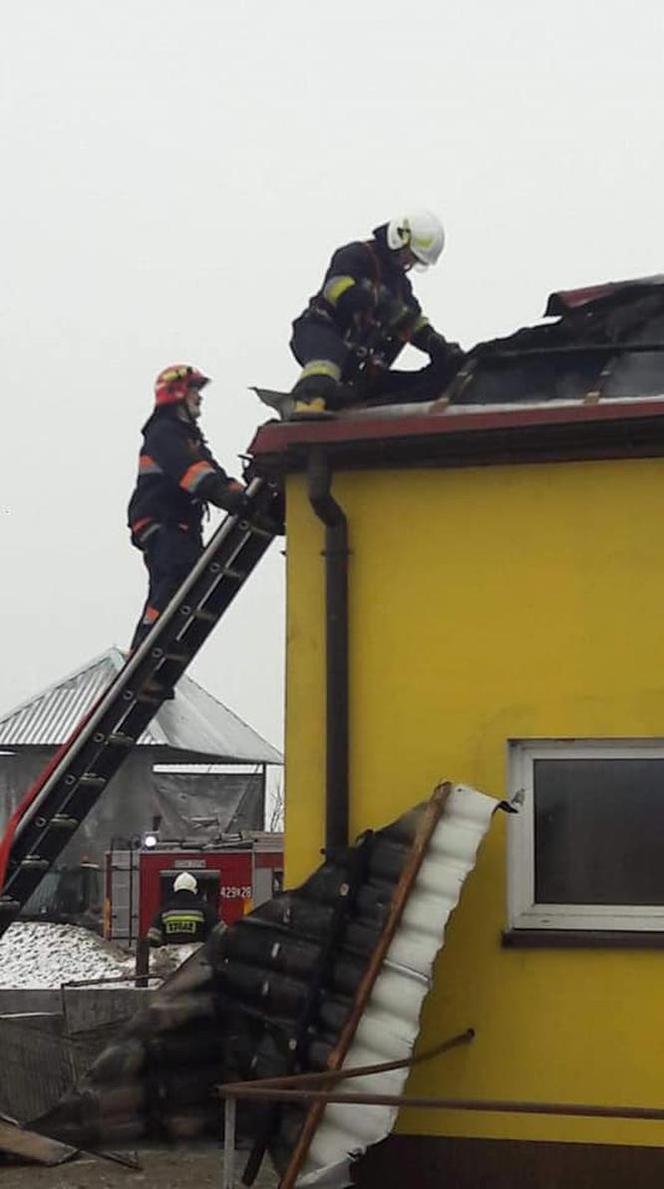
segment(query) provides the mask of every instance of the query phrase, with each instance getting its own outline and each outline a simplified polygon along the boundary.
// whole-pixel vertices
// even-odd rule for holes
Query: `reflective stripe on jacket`
[[[203,942],[216,923],[218,919],[208,903],[201,897],[192,892],[182,890],[174,894],[155,917],[148,932],[148,938],[151,945],[185,944],[195,942]]]
[[[215,460],[196,424],[182,419],[175,404],[156,409],[143,427],[143,445],[139,455],[138,476],[128,509],[128,520],[133,542],[141,548],[157,524],[176,525],[200,533],[206,501],[216,503],[228,487],[229,478],[225,470]]]

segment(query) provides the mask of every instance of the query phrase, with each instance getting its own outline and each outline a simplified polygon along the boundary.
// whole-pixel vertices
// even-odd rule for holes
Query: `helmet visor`
[[[186,381],[189,388],[200,390],[210,382],[210,378],[201,374],[195,374],[195,375],[188,377]]]

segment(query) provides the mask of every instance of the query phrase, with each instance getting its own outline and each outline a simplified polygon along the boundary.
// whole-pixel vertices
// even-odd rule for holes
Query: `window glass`
[[[535,902],[542,904],[635,905],[664,905],[664,758],[598,758],[534,759],[534,861]]]

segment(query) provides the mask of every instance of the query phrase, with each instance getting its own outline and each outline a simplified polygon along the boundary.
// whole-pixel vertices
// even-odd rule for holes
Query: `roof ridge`
[[[105,661],[109,661],[118,672],[124,662],[121,650],[117,646],[113,645],[92,659],[46,687],[36,694],[15,705],[8,711],[0,715],[0,725],[6,722],[20,712],[40,702],[56,691],[87,672],[101,666]]]
[[[195,753],[209,763],[283,764],[283,754],[248,723],[192,678],[183,673],[175,703],[170,711],[168,703],[160,709],[141,734],[138,745],[165,748],[173,753],[173,761],[183,752]],[[0,716],[0,748],[55,747],[65,741],[96,699],[103,694],[125,663],[125,654],[116,646],[111,646]]]

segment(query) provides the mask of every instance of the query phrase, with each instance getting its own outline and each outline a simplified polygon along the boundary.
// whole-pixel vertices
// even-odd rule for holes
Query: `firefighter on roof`
[[[311,299],[305,312],[294,322],[291,349],[303,369],[292,391],[294,418],[314,418],[346,404],[373,399],[387,403],[432,399],[439,395],[461,365],[464,355],[457,343],[450,343],[427,321],[415,296],[407,274],[413,266],[421,271],[436,263],[444,247],[444,230],[438,218],[430,212],[422,211],[401,216],[375,229],[371,240],[353,242],[338,249],[333,255],[320,290]],[[389,369],[407,342],[430,356],[430,365],[418,372],[393,372]]]
[[[138,479],[129,504],[128,517],[132,543],[142,551],[149,576],[148,596],[131,644],[132,651],[138,646],[202,553],[202,520],[209,502],[232,513],[241,508],[245,487],[237,480],[229,477],[213,457],[197,424],[201,409],[201,390],[210,380],[194,366],[177,364],[164,369],[157,377],[155,384],[155,408],[142,430],[144,440],[139,458]]]
[[[198,886],[196,878],[189,872],[183,871],[176,878],[173,885],[173,894],[155,917],[147,934],[150,945],[155,947],[163,945],[197,943],[205,941],[212,929],[218,922],[217,916],[204,898],[198,895]]]

